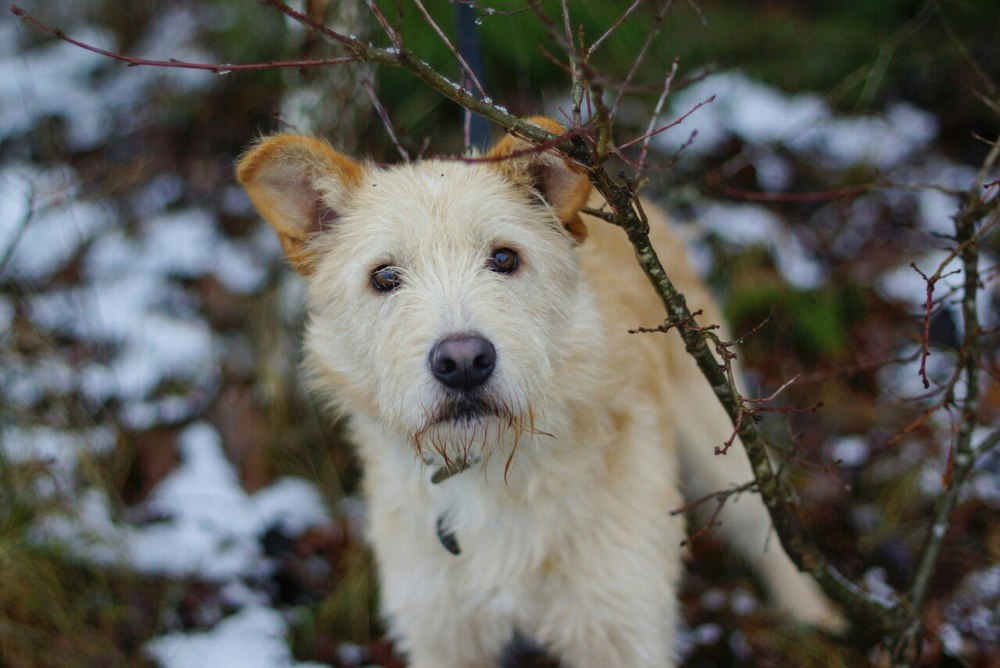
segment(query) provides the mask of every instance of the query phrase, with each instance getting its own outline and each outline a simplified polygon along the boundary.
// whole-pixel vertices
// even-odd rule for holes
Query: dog
[[[636,667],[673,665],[678,612],[676,594],[682,574],[683,517],[669,512],[684,505],[680,482],[692,498],[752,480],[749,463],[738,444],[722,457],[713,452],[732,433],[732,425],[676,334],[629,336],[627,329],[662,322],[665,315],[622,230],[601,221],[583,222],[581,209],[601,205],[582,169],[552,151],[531,151],[524,141],[508,134],[479,160],[427,160],[386,168],[353,161],[317,138],[281,134],[261,140],[240,158],[236,174],[259,213],[273,226],[292,265],[304,276],[308,286],[304,365],[312,389],[345,416],[363,464],[369,535],[380,577],[382,611],[393,637],[414,668],[496,667],[513,639],[527,640],[567,667]],[[771,522],[758,496],[745,493],[727,502],[720,517],[724,536],[756,565],[776,604],[798,620],[824,623],[835,614],[815,583],[797,570],[776,540],[768,540]],[[652,240],[671,278],[709,322],[720,322],[718,307],[688,264],[662,213],[647,203]],[[565,130],[550,118],[536,117],[529,121],[557,135]]]

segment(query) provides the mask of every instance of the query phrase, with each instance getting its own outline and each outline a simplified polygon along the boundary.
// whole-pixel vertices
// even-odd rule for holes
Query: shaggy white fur
[[[585,173],[552,154],[536,153],[496,162],[428,161],[387,169],[357,164],[315,139],[282,134],[262,141],[240,160],[238,176],[263,216],[276,228],[293,263],[308,279],[307,367],[314,389],[345,414],[364,463],[370,539],[378,562],[384,615],[413,666],[428,668],[494,666],[515,632],[532,637],[569,667],[664,666],[672,661],[684,526],[670,511],[683,505],[676,459],[681,455],[686,489],[695,496],[751,480],[750,468],[739,445],[723,457],[712,454],[732,431],[724,413],[675,334],[628,336],[627,329],[662,322],[662,308],[636,264],[624,234],[603,222],[585,226],[578,216],[590,190]],[[777,603],[800,620],[832,620],[831,610],[813,582],[796,570],[776,540],[768,542],[769,519],[758,497],[747,494],[728,504],[721,517],[723,532],[759,568]],[[453,335],[482,336],[495,348],[495,364],[482,384],[455,390],[436,377],[427,359],[436,342]],[[687,265],[661,214],[648,204],[654,241],[671,276],[708,322],[719,322],[717,307]],[[515,271],[499,272],[489,258],[500,249],[518,256]],[[508,136],[490,154],[500,158],[524,146]],[[387,268],[394,289],[376,289],[372,273]],[[559,130],[549,119],[534,119],[542,127]]]

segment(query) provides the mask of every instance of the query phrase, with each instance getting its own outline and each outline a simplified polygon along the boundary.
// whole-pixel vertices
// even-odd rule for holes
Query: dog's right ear
[[[302,275],[308,275],[312,269],[308,239],[326,228],[342,215],[351,192],[362,180],[364,171],[362,167],[320,140],[300,135],[281,134],[263,139],[244,154],[237,163],[236,177],[244,187],[257,210],[276,231],[290,262]]]
[[[578,243],[586,238],[587,229],[578,212],[585,206],[591,191],[591,184],[583,168],[551,150],[535,151],[531,143],[508,133],[485,156],[496,160],[496,167],[508,178],[539,193],[552,207],[563,226]],[[524,120],[558,136],[565,132],[564,126],[550,118],[542,116],[533,116]]]

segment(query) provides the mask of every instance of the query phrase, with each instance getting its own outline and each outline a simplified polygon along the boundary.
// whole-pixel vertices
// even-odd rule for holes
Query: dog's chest
[[[496,468],[491,463],[485,471],[476,466],[436,484],[432,483],[434,468],[421,466],[408,454],[395,460],[383,450],[379,459],[368,463],[366,487],[370,507],[371,537],[380,553],[405,554],[398,561],[421,561],[421,568],[429,569],[455,586],[464,586],[497,596],[496,605],[508,597],[520,598],[544,588],[545,582],[551,575],[563,545],[572,538],[573,527],[585,524],[588,505],[579,485],[561,487],[552,483],[557,477],[535,470],[534,475],[514,474],[504,481],[502,461]],[[522,471],[529,463],[527,456],[518,462]]]

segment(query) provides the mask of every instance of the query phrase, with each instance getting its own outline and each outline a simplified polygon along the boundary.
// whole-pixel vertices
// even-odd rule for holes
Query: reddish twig
[[[174,59],[161,60],[138,58],[107,50],[71,37],[61,30],[53,28],[36,18],[15,3],[10,9],[13,14],[39,30],[88,51],[122,62],[131,67],[141,66],[203,70],[218,74],[226,74],[232,72],[256,71],[289,68],[308,68],[357,62],[361,59],[355,55],[335,58],[236,64],[232,63],[204,63],[190,62]]]
[[[729,438],[726,440],[721,448],[716,446],[713,453],[718,456],[720,455],[724,456],[728,454],[728,450],[730,449],[738,435],[742,426],[744,416],[748,414],[741,406],[734,422],[734,428]]]
[[[702,107],[715,101],[717,96],[713,95],[708,98],[696,104],[683,115],[671,122],[657,129],[635,138],[627,142],[616,147],[616,150],[620,151],[632,146],[640,142],[647,141],[649,137],[655,136],[672,128],[680,124],[696,111]]]
[[[731,197],[748,201],[763,202],[815,202],[854,197],[875,189],[875,184],[854,186],[821,191],[794,193],[785,192],[769,193],[743,190],[726,185],[723,189],[724,194]]]
[[[564,134],[556,135],[550,140],[538,143],[532,143],[524,148],[500,155],[464,156],[443,156],[438,159],[474,163],[502,162],[551,150],[574,137],[584,134],[587,126],[568,129]]]
[[[292,8],[280,0],[262,0],[263,4],[273,7],[282,13],[321,35],[336,42],[348,48],[357,56],[359,43],[357,39],[342,34],[314,20],[306,14]]]
[[[740,494],[758,489],[756,479],[738,486],[710,493],[696,500],[678,508],[670,510],[670,515],[674,516],[694,510],[700,506],[714,499],[716,502],[716,506],[706,522],[681,542],[681,546],[689,545],[703,536],[712,528],[719,525],[718,518],[729,499]]]
[[[706,331],[718,329],[719,325],[715,324],[702,327],[695,324],[694,318],[703,314],[703,311],[700,309],[692,313],[689,317],[682,321],[670,322],[665,322],[653,328],[639,327],[633,329],[627,330],[629,334],[646,333],[665,333],[674,328],[683,328],[691,330]]]
[[[693,143],[699,132],[696,129],[691,131],[688,138],[674,153],[668,160],[662,162],[642,164],[643,170],[659,170],[671,167],[678,162],[683,154]],[[626,164],[636,169],[640,168],[640,163],[636,160],[631,159],[624,153],[614,150],[613,153]]]
[[[798,381],[802,374],[797,374],[780,386],[777,390],[767,397],[751,399],[743,399],[744,403],[766,403],[772,401],[786,389],[797,381]],[[764,410],[762,408],[757,410]]]
[[[955,270],[946,274],[940,274],[940,270],[929,278],[914,262],[910,262],[910,267],[920,275],[926,281],[926,300],[923,318],[923,330],[919,371],[924,389],[929,389],[930,385],[926,369],[926,362],[930,354],[930,324],[934,302],[933,295],[936,282],[942,278],[960,273],[960,270]]]

